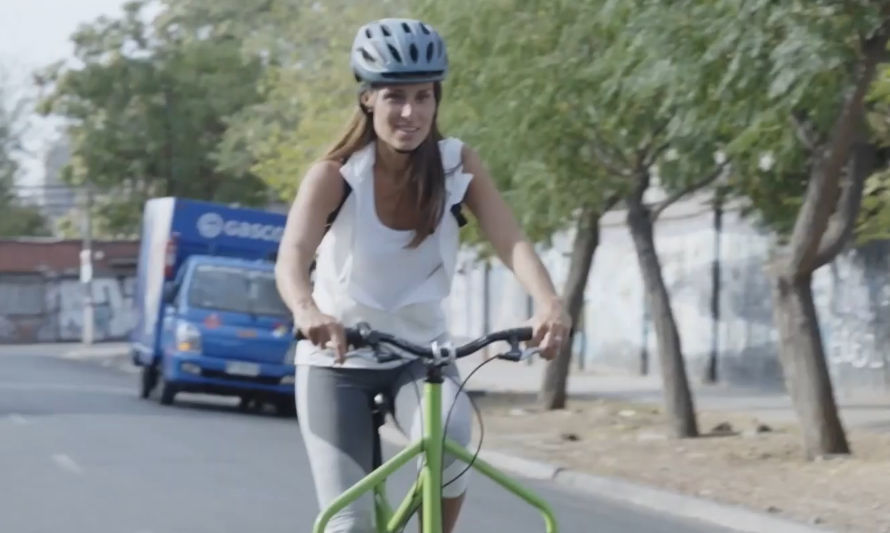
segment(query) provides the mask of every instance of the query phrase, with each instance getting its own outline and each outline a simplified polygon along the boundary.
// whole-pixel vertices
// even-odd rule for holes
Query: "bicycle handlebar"
[[[504,341],[510,343],[510,350],[496,357],[513,361],[519,361],[523,356],[523,352],[519,347],[519,342],[528,341],[533,337],[533,331],[531,327],[514,328],[493,332],[478,338],[456,348],[452,348],[448,345],[439,347],[439,353],[434,352],[433,346],[424,347],[390,334],[374,330],[366,323],[360,323],[355,327],[345,328],[347,344],[356,348],[369,347],[377,348],[382,342],[392,345],[414,355],[422,358],[435,360],[452,357],[456,359],[470,355],[495,342]],[[377,359],[381,362],[386,362],[400,359],[400,355],[388,354],[389,358],[383,359],[387,356],[378,355]],[[299,329],[294,333],[297,341],[307,339]]]

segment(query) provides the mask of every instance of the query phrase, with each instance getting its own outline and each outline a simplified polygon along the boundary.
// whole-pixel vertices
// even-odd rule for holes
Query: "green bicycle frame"
[[[448,439],[443,440],[443,428],[441,412],[441,376],[428,375],[424,388],[424,425],[421,439],[410,444],[344,492],[319,514],[314,524],[313,533],[323,533],[330,519],[348,505],[369,491],[374,491],[376,530],[380,533],[400,533],[417,508],[422,507],[422,533],[442,533],[441,491],[442,487],[441,470],[443,455],[446,451],[483,474],[540,511],[544,520],[546,533],[558,533],[555,517],[548,504],[535,494],[484,461],[475,457],[462,446]],[[394,512],[386,499],[385,482],[389,476],[417,456],[424,458],[417,482]]]

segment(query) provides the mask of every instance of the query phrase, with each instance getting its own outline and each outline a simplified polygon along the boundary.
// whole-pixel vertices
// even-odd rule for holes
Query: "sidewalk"
[[[22,344],[0,344],[0,356],[14,354],[41,357],[55,357],[72,360],[89,361],[104,367],[112,367],[131,373],[138,372],[138,368],[132,363],[130,345],[126,342],[114,341],[110,342],[97,342],[91,345],[87,345],[76,342],[48,343]]]
[[[742,412],[768,423],[795,424],[797,419],[787,394],[716,385],[693,384],[693,399],[697,410]],[[611,399],[656,406],[663,405],[660,375],[641,376],[624,373],[613,369],[601,368],[594,371],[580,372],[573,368],[570,372],[568,385],[569,403],[573,397]],[[478,370],[470,379],[466,387],[470,391],[479,394],[499,392],[537,394],[540,388],[546,363],[537,359],[534,363],[512,363],[505,361],[493,361]],[[881,395],[871,394],[854,397],[836,397],[845,427],[866,429],[890,434],[890,394]],[[484,360],[479,356],[471,356],[457,362],[464,378]]]
[[[804,458],[797,419],[786,394],[742,389],[718,385],[692,385],[700,438],[676,440],[667,436],[659,376],[635,376],[607,369],[570,373],[567,410],[543,411],[535,404],[546,364],[540,361],[530,364],[492,361],[472,375],[467,385],[482,413],[485,425],[485,448],[522,461],[514,471],[545,472],[550,468],[550,479],[601,497],[611,497],[661,511],[750,532],[818,530],[890,533],[890,396],[839,398],[841,414],[853,454],[808,461]],[[466,376],[483,361],[480,357],[460,361],[462,375]],[[572,483],[573,478],[584,480],[579,486]]]

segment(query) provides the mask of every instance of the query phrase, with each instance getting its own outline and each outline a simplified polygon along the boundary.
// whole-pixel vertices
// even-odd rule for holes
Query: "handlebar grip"
[[[352,345],[359,344],[363,342],[363,338],[362,334],[360,330],[356,328],[345,328],[345,332],[347,345]],[[300,329],[297,329],[293,336],[296,341],[309,340]]]
[[[504,336],[508,338],[511,337],[516,337],[520,341],[527,341],[533,338],[533,327],[522,327],[508,330],[504,331]]]

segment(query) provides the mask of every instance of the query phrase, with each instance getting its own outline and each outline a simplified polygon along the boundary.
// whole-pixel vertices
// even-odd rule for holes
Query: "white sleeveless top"
[[[375,328],[423,345],[448,339],[448,326],[442,304],[450,292],[459,244],[459,227],[450,210],[453,205],[462,201],[473,175],[463,172],[461,154],[462,142],[453,137],[439,141],[446,182],[446,206],[437,228],[415,248],[405,247],[414,237],[414,230],[396,230],[385,226],[377,215],[374,188],[375,146],[373,142],[352,155],[339,171],[353,189],[318,248],[313,297],[320,310],[338,319],[347,327],[363,321]],[[305,340],[297,345],[296,363],[325,366],[333,365],[332,351],[319,348]],[[399,361],[381,364],[357,357],[347,359],[343,367],[386,368],[403,364]]]

